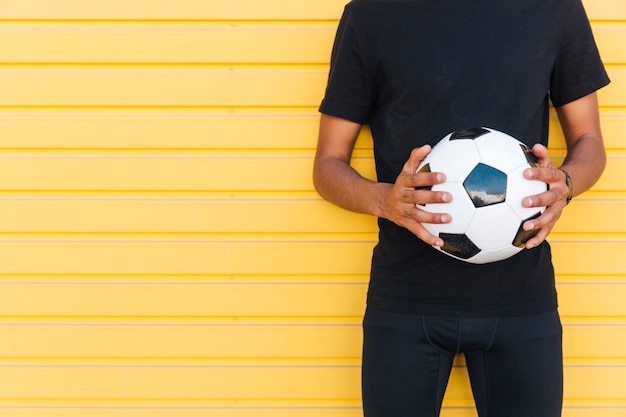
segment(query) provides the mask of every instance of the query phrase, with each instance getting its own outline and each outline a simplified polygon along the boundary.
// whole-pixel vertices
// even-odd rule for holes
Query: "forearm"
[[[315,188],[322,197],[338,206],[351,211],[382,217],[386,198],[392,187],[392,184],[380,183],[364,178],[345,161],[335,157],[327,156],[316,158],[314,167],[313,176]]]
[[[572,177],[573,195],[578,195],[589,189],[596,183],[603,171],[606,163],[606,156],[601,131],[597,98],[597,94],[593,93],[557,109],[557,113],[566,139],[568,153],[561,167]]]
[[[423,188],[444,182],[446,177],[441,173],[417,172],[417,167],[430,151],[430,146],[424,146],[413,150],[394,184],[372,181],[361,176],[350,164],[352,152],[361,126],[348,120],[322,115],[320,123],[320,134],[314,163],[313,176],[315,188],[323,198],[345,209],[360,213],[368,214],[389,220],[400,226],[405,228],[430,245],[443,245],[443,240],[432,235],[423,227],[421,223],[445,223],[450,220],[448,215],[439,213],[431,213],[417,208],[416,204],[440,203],[450,201],[450,194],[443,192],[435,192]]]
[[[599,178],[605,166],[606,158],[600,126],[596,93],[593,93],[556,109],[567,144],[567,154],[561,167],[571,178],[572,190],[572,196],[578,195],[592,187]],[[563,209],[567,204],[570,191],[567,182],[567,177],[551,163],[547,148],[537,143],[533,148],[533,152],[539,159],[539,167],[526,170],[524,175],[528,179],[544,181],[548,184],[548,190],[544,193],[526,198],[523,203],[525,207],[547,207],[540,217],[524,222],[525,231],[538,230],[537,235],[526,242],[526,248],[530,249],[539,245],[549,234],[560,217]]]

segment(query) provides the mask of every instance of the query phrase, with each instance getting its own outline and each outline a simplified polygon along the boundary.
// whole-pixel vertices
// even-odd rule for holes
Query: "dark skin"
[[[452,200],[450,193],[416,189],[446,182],[444,173],[418,173],[416,169],[432,148],[427,145],[413,150],[394,184],[371,181],[364,178],[349,165],[356,141],[362,126],[350,121],[322,114],[313,175],[315,187],[322,197],[335,204],[346,209],[387,219],[409,230],[429,245],[443,246],[443,239],[431,235],[421,223],[446,223],[451,220],[450,214],[430,213],[417,208],[415,204],[444,203]],[[567,154],[561,167],[570,174],[574,188],[573,195],[577,195],[589,189],[599,178],[606,164],[606,156],[602,139],[596,92],[556,109],[567,144]],[[569,193],[564,173],[551,163],[546,147],[536,143],[531,150],[539,160],[539,167],[527,169],[524,173],[526,178],[545,182],[550,186],[547,192],[525,198],[522,204],[526,207],[548,206],[541,216],[524,224],[525,230],[538,230],[537,234],[525,244],[528,249],[535,247],[545,240],[560,217]]]

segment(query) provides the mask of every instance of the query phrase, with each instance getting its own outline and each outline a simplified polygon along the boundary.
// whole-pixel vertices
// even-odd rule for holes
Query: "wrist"
[[[381,218],[390,219],[389,209],[388,208],[390,193],[393,192],[393,184],[379,182],[373,184],[374,190],[372,202],[373,202],[373,209],[371,214],[377,217]]]

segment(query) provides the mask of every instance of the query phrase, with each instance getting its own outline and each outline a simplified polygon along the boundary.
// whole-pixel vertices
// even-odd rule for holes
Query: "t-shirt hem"
[[[573,92],[566,96],[557,98],[558,97],[551,97],[552,104],[556,108],[561,107],[577,100],[595,92],[609,85],[611,81],[609,77],[605,74],[603,78],[592,84],[591,82],[587,85],[580,85],[577,91]]]
[[[329,104],[322,103],[318,109],[320,113],[339,118],[347,120],[363,125],[367,124],[368,120],[367,116],[361,115],[342,107],[327,105]]]
[[[558,304],[556,295],[539,300],[529,301],[521,303],[499,304],[488,305],[482,304],[473,305],[432,303],[418,300],[410,300],[384,297],[368,294],[367,301],[368,308],[398,313],[422,315],[449,316],[499,317],[522,316],[546,313],[556,310],[558,308]]]

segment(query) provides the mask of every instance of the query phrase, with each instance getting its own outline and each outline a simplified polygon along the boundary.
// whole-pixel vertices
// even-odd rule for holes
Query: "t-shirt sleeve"
[[[594,39],[589,21],[582,4],[580,0],[565,0],[567,7],[562,20],[563,28],[558,55],[552,74],[550,92],[552,102],[555,107],[559,107],[594,92],[608,84],[610,81],[603,65]]]
[[[373,62],[370,56],[371,48],[366,48],[355,17],[351,9],[351,4],[347,4],[338,27],[331,57],[331,64],[325,96],[319,109],[321,113],[345,119],[361,124],[366,124],[369,120],[371,109],[375,98],[373,76],[372,72]]]

